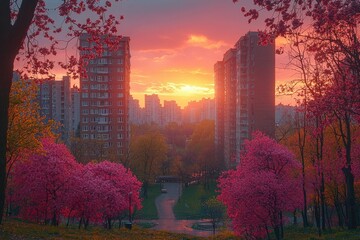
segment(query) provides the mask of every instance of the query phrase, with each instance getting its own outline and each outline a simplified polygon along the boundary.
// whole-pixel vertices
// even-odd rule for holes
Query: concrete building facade
[[[169,101],[165,100],[164,103],[164,105],[162,109],[162,121],[163,125],[165,125],[172,122],[180,124],[181,122],[181,110],[180,106],[177,105],[176,101],[172,100]]]
[[[240,163],[240,156],[243,149],[245,140],[251,138],[252,131],[260,131],[273,138],[275,137],[275,45],[271,44],[264,46],[259,45],[259,38],[257,32],[248,32],[245,36],[241,37],[235,45],[236,47],[237,65],[236,72],[237,76],[236,109],[236,144],[237,150],[236,163]]]
[[[118,160],[126,154],[129,142],[129,102],[130,80],[130,37],[122,37],[119,43],[117,50],[110,50],[104,42],[104,50],[101,56],[91,60],[86,67],[87,76],[82,76],[80,80],[81,93],[80,100],[81,103],[80,108],[80,138],[86,140],[96,140],[101,141],[104,149],[104,157],[113,157]],[[89,36],[85,34],[80,36],[80,46],[85,48],[91,47],[93,43],[89,41]]]
[[[223,61],[218,61],[214,66],[214,75],[215,97],[215,138],[216,156],[219,161],[223,162],[224,160],[224,100],[224,94],[225,90],[224,79],[224,65]]]
[[[140,104],[138,99],[134,99],[130,94],[129,105],[129,121],[132,125],[133,124],[139,125],[144,123],[144,109],[140,107]]]
[[[236,76],[236,49],[231,48],[224,55],[223,59],[224,67],[224,129],[224,160],[228,168],[234,164],[236,153],[236,89],[236,85],[237,81]]]
[[[161,111],[162,107],[160,103],[160,99],[159,99],[158,95],[154,94],[150,95],[145,95],[145,122],[149,124],[156,124],[161,125],[162,123],[161,119],[162,119],[161,115]]]
[[[235,48],[230,49],[224,54],[223,61],[216,63],[214,67],[215,85],[216,116],[215,129],[215,143],[220,155],[223,147],[223,155],[226,168],[233,168],[240,162],[241,154],[244,148],[244,140],[251,138],[253,131],[260,131],[271,137],[275,136],[275,48],[274,44],[263,46],[259,45],[259,38],[257,32],[249,32],[236,42]]]
[[[73,107],[71,97],[70,79],[68,76],[64,76],[62,80],[51,80],[45,81],[39,85],[39,92],[38,96],[40,109],[40,114],[45,117],[46,120],[54,120],[60,124],[58,131],[63,142],[69,145],[72,132],[72,117]]]

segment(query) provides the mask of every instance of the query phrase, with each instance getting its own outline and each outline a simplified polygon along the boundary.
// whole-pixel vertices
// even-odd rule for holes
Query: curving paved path
[[[154,229],[187,234],[205,237],[213,235],[211,231],[204,231],[192,229],[191,226],[199,220],[176,220],[175,216],[172,209],[176,202],[180,196],[181,192],[181,184],[177,183],[165,183],[163,187],[167,189],[167,193],[162,194],[156,198],[155,203],[157,208],[159,219],[154,221],[157,224]]]

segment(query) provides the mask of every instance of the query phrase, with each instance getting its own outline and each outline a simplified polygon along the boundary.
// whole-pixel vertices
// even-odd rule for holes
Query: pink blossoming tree
[[[50,221],[52,225],[58,225],[61,211],[66,205],[66,197],[70,188],[69,181],[77,172],[80,166],[76,162],[71,154],[63,144],[56,144],[53,139],[42,139],[43,152],[34,154],[26,162],[16,165],[14,171],[12,178],[14,182],[13,186],[14,196],[14,203],[20,207],[20,215],[27,219],[47,223]]]
[[[102,35],[113,36],[104,41],[110,46],[115,46],[120,37],[114,37],[117,31],[116,27],[122,18],[122,16],[116,16],[108,14],[108,10],[119,0],[106,1],[98,0],[93,0],[89,1],[81,0],[48,1],[44,0],[5,0],[0,2],[0,104],[0,225],[2,222],[3,212],[4,208],[6,187],[6,155],[7,133],[9,118],[8,114],[10,90],[11,89],[13,72],[15,63],[18,64],[18,70],[27,78],[48,78],[54,77],[51,71],[57,65],[67,70],[70,75],[77,76],[83,72],[83,67],[86,61],[82,62],[78,61],[74,54],[66,57],[58,64],[54,56],[60,51],[66,49],[71,41],[75,39],[82,33],[88,33],[91,39],[95,44],[84,58],[91,58],[103,51]],[[87,17],[79,17],[85,15],[86,13]],[[89,50],[91,49],[79,49],[82,50]]]
[[[86,228],[90,222],[95,223],[103,222],[110,229],[113,221],[126,211],[130,210],[130,212],[141,208],[140,194],[141,184],[129,169],[124,168],[123,165],[106,161],[98,163],[90,163],[84,166],[76,162],[74,158],[64,144],[56,144],[53,139],[42,139],[43,152],[32,154],[28,160],[15,166],[12,178],[11,187],[13,204],[19,207],[21,217],[46,224],[50,222],[53,225],[58,225],[61,217],[78,218],[80,228],[83,224]]]
[[[220,192],[219,199],[226,205],[228,214],[231,219],[235,232],[249,239],[253,239],[267,236],[273,229],[278,240],[283,237],[283,224],[285,220],[282,213],[286,211],[292,212],[297,208],[301,208],[302,204],[301,177],[301,166],[295,159],[294,155],[285,148],[261,133],[258,132],[253,135],[253,140],[247,142],[245,146],[245,153],[242,155],[240,164],[236,170],[231,170],[223,174],[219,181]]]

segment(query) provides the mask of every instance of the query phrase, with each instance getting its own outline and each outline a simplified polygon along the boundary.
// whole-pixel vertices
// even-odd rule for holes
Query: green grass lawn
[[[136,213],[135,219],[158,219],[157,209],[155,204],[155,200],[157,196],[161,195],[160,189],[160,185],[158,184],[153,184],[155,185],[150,185],[148,189],[148,198],[144,199],[146,198],[143,199],[142,204],[143,208]]]
[[[0,240],[15,240],[40,239],[45,240],[49,239],[54,240],[66,239],[83,240],[100,240],[104,239],[109,240],[140,240],[144,239],[151,240],[200,240],[204,239],[221,240],[240,240],[240,238],[234,236],[234,234],[230,231],[224,231],[218,234],[214,237],[205,238],[197,237],[181,234],[171,233],[163,231],[158,231],[149,229],[145,229],[135,226],[130,230],[123,228],[114,228],[110,230],[99,227],[90,226],[88,230],[82,229],[77,229],[77,227],[66,227],[62,225],[57,227],[47,226],[11,219],[5,219],[2,226],[0,224]],[[317,236],[316,229],[312,228],[304,229],[300,227],[287,227],[285,230],[285,240],[346,240],[356,240],[360,239],[360,229],[350,231],[345,229],[335,229],[332,231],[325,232],[321,238]]]
[[[129,230],[124,228],[108,230],[101,227],[91,227],[87,230],[83,229],[78,229],[75,227],[69,227],[61,226],[55,227],[36,224],[23,222],[24,221],[10,220],[6,220],[3,225],[0,225],[0,240],[11,240],[44,239],[58,240],[62,239],[101,240],[105,239],[108,240],[141,240],[145,239],[152,240],[172,240],[189,239],[198,240],[203,238],[194,237],[182,234],[168,233],[168,232],[145,229],[134,226],[132,230]]]
[[[191,185],[183,188],[182,194],[180,198],[174,207],[174,213],[177,219],[202,219],[201,212],[201,207],[202,203],[211,197],[215,195],[216,182],[210,184],[209,190],[205,190],[202,184]]]
[[[333,228],[335,229],[329,230],[323,233],[321,237],[320,238],[318,234],[316,228],[309,228],[305,229],[301,227],[293,227],[291,226],[284,229],[284,239],[286,240],[290,240],[294,239],[299,240],[341,240],[339,239],[348,240],[359,240],[360,238],[360,229],[352,230]]]

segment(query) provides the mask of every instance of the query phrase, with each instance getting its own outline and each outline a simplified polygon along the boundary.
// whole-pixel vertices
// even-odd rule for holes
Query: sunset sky
[[[120,6],[120,14],[125,16],[119,27],[120,33],[131,37],[131,94],[143,104],[145,94],[158,94],[161,100],[176,100],[182,107],[186,105],[188,101],[214,97],[213,66],[215,62],[222,59],[224,53],[235,44],[238,39],[249,31],[255,31],[263,28],[263,22],[259,20],[249,25],[246,18],[242,17],[239,4],[235,4],[230,0],[123,0]],[[280,82],[291,78],[290,73],[285,73],[282,69],[287,58],[286,56],[276,56],[277,67],[276,74],[276,81]],[[286,99],[282,97],[277,97],[276,103],[282,102],[287,103]]]
[[[222,60],[224,53],[233,46],[238,39],[249,31],[256,31],[265,27],[261,19],[249,24],[248,19],[243,17],[238,4],[234,4],[232,0],[122,0],[116,7],[111,9],[111,13],[118,17],[125,16],[119,27],[119,34],[130,37],[131,59],[131,93],[135,99],[139,99],[142,106],[144,101],[144,94],[158,94],[163,105],[163,100],[176,100],[180,106],[185,107],[190,100],[199,100],[203,98],[214,98],[213,66],[217,61]],[[291,72],[283,69],[288,61],[287,55],[276,56],[276,84],[295,78]],[[275,102],[287,104],[291,102],[289,97],[277,97]]]

